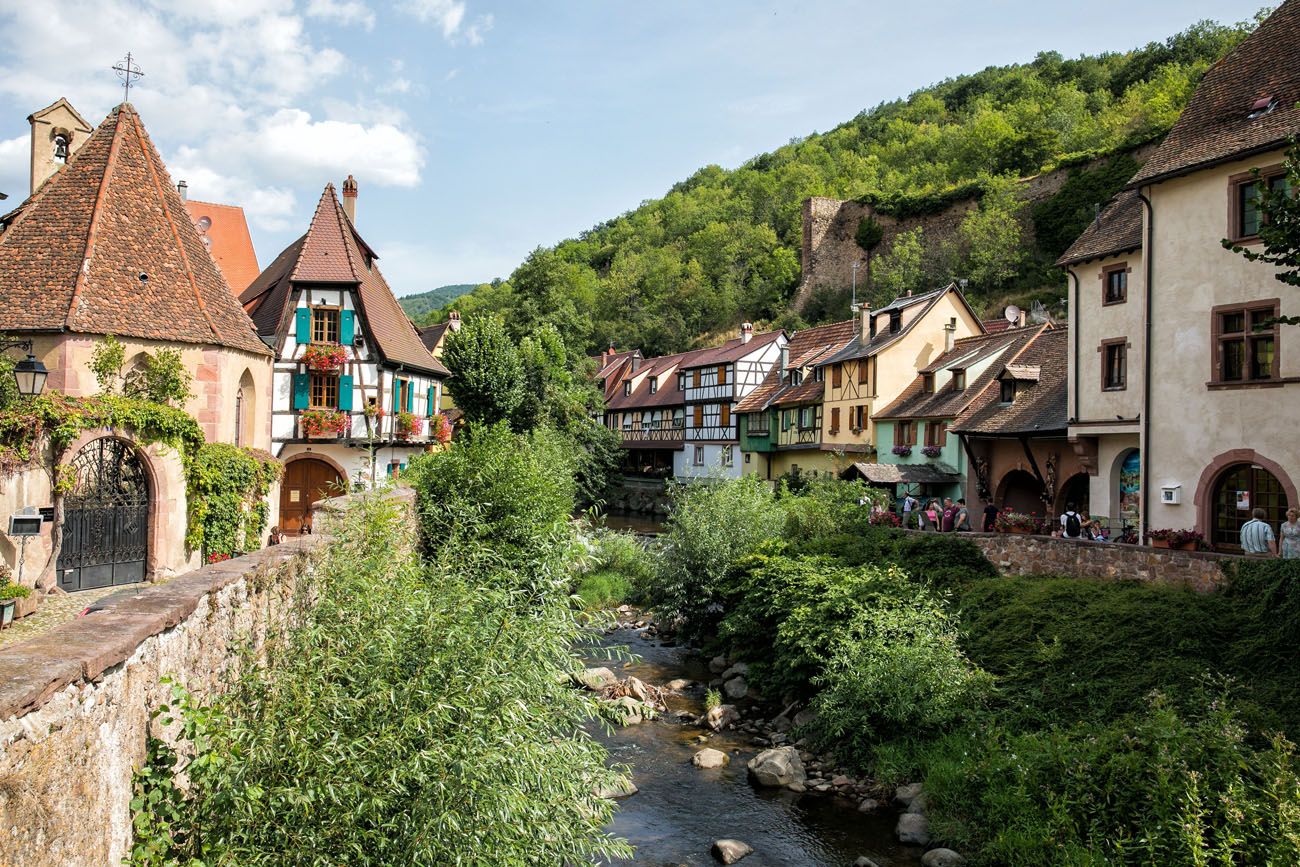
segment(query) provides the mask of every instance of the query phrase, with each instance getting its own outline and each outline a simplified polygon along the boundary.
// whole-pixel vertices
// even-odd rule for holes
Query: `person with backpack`
[[[1062,536],[1066,538],[1075,539],[1082,539],[1082,520],[1077,511],[1074,502],[1068,503],[1066,512],[1062,514],[1060,521],[1062,529]]]

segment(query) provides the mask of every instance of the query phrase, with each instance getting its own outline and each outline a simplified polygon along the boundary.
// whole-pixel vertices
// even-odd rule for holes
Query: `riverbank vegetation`
[[[1215,595],[1132,581],[1094,581],[1046,576],[1005,578],[961,535],[911,534],[869,525],[871,493],[844,483],[816,482],[802,495],[764,493],[762,486],[744,480],[683,489],[663,540],[664,554],[644,590],[664,622],[700,637],[706,648],[749,663],[748,681],[773,702],[804,701],[817,717],[795,734],[888,783],[924,779],[932,835],[980,865],[1179,865],[1300,863],[1300,771],[1294,744],[1300,730],[1300,567],[1283,561],[1243,561]],[[762,531],[718,550],[714,525],[754,528]]]
[[[614,808],[597,790],[618,790],[621,774],[605,768],[606,752],[582,730],[598,713],[594,697],[568,685],[579,664],[572,649],[584,636],[569,594],[569,565],[577,543],[567,521],[573,505],[572,465],[555,435],[544,429],[521,435],[500,424],[470,430],[447,450],[414,460],[406,477],[420,494],[417,529],[399,501],[383,493],[356,497],[338,518],[318,563],[298,589],[317,600],[299,623],[268,644],[262,664],[251,659],[229,691],[202,707],[177,688],[176,699],[162,714],[180,727],[179,751],[156,739],[136,783],[134,865],[246,865],[404,864],[505,865],[580,863],[630,852],[603,830]],[[179,755],[184,755],[185,789],[172,782]]]

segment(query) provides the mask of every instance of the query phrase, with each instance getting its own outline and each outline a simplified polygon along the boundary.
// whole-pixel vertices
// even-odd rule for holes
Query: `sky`
[[[1055,50],[1067,56],[1130,48],[1169,36],[1204,18],[1230,23],[1252,17],[1262,0],[1092,0],[1087,4],[1013,0],[916,0],[910,3],[737,0],[203,0],[0,0],[0,188],[14,205],[28,193],[29,114],[64,96],[94,125],[122,100],[121,84],[110,68],[130,50],[145,74],[130,94],[175,181],[186,180],[191,198],[243,206],[262,267],[306,229],[324,185],[354,174],[359,186],[357,225],[398,295],[507,276],[532,249],[553,244],[657,197],[707,163],[730,168],[799,136],[832,128],[863,110],[949,77]]]

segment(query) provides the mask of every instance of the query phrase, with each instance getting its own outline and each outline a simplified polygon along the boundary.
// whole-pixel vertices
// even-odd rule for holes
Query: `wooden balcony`
[[[622,443],[626,446],[635,443],[661,443],[667,446],[679,446],[684,442],[685,428],[680,426],[670,424],[653,425],[644,427],[639,424],[634,424],[628,427],[623,427],[618,430]]]

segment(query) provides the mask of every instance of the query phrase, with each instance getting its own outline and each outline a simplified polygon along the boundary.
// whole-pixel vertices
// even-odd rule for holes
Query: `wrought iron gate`
[[[139,454],[131,444],[114,438],[103,438],[90,442],[76,455],[70,466],[75,479],[72,489],[65,497],[62,543],[58,562],[59,586],[69,592],[113,585],[139,582],[145,579],[148,544],[149,486]]]

